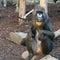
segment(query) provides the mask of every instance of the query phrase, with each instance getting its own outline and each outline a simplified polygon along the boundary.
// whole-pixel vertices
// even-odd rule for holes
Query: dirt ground
[[[22,31],[23,32],[24,31],[25,33],[27,29],[30,28],[31,24],[31,16],[30,18],[31,14],[28,18],[29,22],[26,22],[21,25],[19,25],[17,18],[18,20],[18,13],[15,13],[15,8],[11,7],[5,8],[0,7],[0,60],[22,60],[21,57],[22,52],[27,49],[25,48],[27,47],[20,46],[10,41],[9,33],[12,32],[18,32]],[[50,18],[51,23],[52,21],[54,31],[55,31],[60,28],[60,5],[58,4],[54,5],[49,5],[48,7],[49,13],[48,11]],[[52,50],[51,55],[59,59],[60,60],[60,37],[55,40],[55,45],[53,51]],[[29,11],[29,8],[28,9]]]

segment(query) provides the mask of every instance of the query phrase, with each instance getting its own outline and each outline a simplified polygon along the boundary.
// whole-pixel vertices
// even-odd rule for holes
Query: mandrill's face
[[[43,13],[42,13],[38,11],[36,14],[36,18],[35,16],[36,19],[34,20],[35,22],[35,26],[38,27],[42,26],[43,24]]]

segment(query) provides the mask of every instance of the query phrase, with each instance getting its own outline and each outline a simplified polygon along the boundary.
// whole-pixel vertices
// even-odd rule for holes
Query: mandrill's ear
[[[57,0],[52,0],[56,3]]]

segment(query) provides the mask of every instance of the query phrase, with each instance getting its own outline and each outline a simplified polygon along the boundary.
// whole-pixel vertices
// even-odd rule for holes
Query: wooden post
[[[18,7],[19,1],[19,0],[14,1],[16,2],[16,10],[14,11],[18,12],[19,10],[19,5]]]
[[[44,8],[46,13],[48,13],[48,11],[47,7],[48,5],[47,6],[48,1],[49,0],[40,0],[40,6]]]
[[[4,2],[4,6],[5,8],[7,4],[7,0],[3,0]]]
[[[25,0],[20,0],[19,7],[19,17],[23,17],[25,13]],[[21,23],[21,21],[23,20],[19,19],[19,23]]]

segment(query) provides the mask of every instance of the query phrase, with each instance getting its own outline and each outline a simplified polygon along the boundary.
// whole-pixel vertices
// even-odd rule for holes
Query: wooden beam
[[[48,9],[47,6],[48,8],[47,2],[48,4],[48,0],[40,0],[40,6],[44,8],[46,13],[48,13]]]

